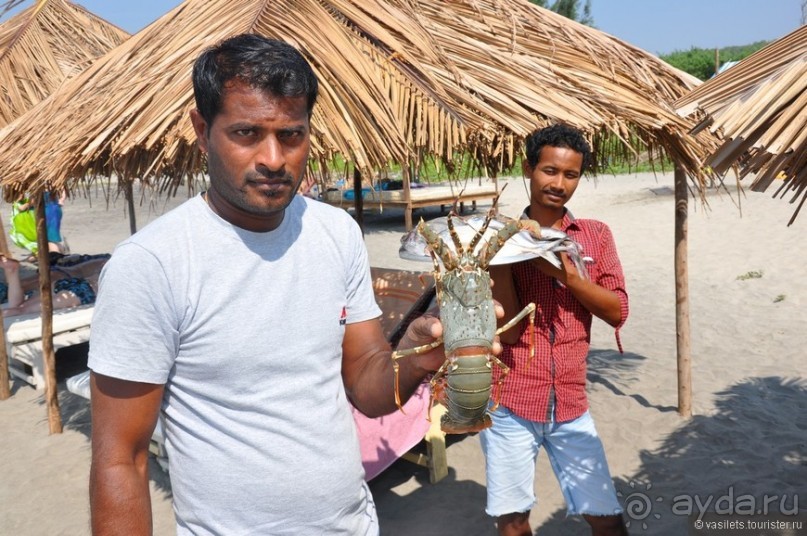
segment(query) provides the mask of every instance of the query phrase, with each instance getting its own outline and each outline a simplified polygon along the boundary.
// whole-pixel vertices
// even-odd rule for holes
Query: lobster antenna
[[[497,197],[494,201],[494,203],[487,215],[482,226],[477,232],[472,239],[469,244],[469,251],[473,252],[476,246],[487,230],[489,226],[490,222],[495,214],[495,210],[496,206],[495,204]]]
[[[436,263],[435,256],[439,258],[443,263],[446,269],[450,270],[456,267],[457,263],[457,258],[451,250],[444,242],[425,222],[421,217],[418,227],[418,232],[425,238],[428,245],[428,249],[434,262]]]
[[[464,250],[460,239],[454,227],[453,222],[452,215],[457,215],[453,207],[447,216],[447,223],[449,234],[455,246],[456,251],[458,257],[462,255]]]

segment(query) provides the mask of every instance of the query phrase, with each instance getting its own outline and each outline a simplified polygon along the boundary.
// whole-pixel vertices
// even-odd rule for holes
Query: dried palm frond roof
[[[698,110],[707,116],[694,128],[695,133],[707,128],[723,140],[705,162],[718,173],[723,173],[735,165],[739,165],[740,177],[756,174],[750,189],[763,192],[777,179],[784,179],[776,194],[794,191],[791,203],[802,198],[789,223],[793,222],[807,197],[807,24],[777,40],[702,85],[674,104],[682,116],[688,116]]]
[[[194,107],[190,73],[194,58],[206,47],[235,34],[251,32],[286,40],[301,50],[310,61],[321,83],[321,94],[312,119],[312,156],[325,163],[338,153],[364,171],[386,167],[391,162],[408,163],[424,152],[449,162],[458,151],[472,153],[478,162],[493,171],[512,165],[524,136],[539,126],[560,120],[587,130],[601,154],[627,155],[635,147],[664,151],[696,176],[703,146],[685,134],[694,124],[677,116],[668,103],[691,90],[692,80],[653,56],[615,38],[519,0],[291,0],[283,2],[248,0],[188,0],[99,60],[30,113],[23,128],[8,128],[0,137],[4,149],[0,161],[7,198],[20,191],[69,186],[68,180],[98,174],[128,180],[154,178],[161,184],[201,172],[202,164],[187,112]],[[72,124],[70,129],[46,129],[45,124]],[[623,143],[600,144],[608,136]]]
[[[84,69],[94,60],[127,39],[129,34],[79,6],[65,0],[50,0],[49,2],[28,8],[0,25],[0,127],[10,123],[48,95],[67,79],[74,76]]]

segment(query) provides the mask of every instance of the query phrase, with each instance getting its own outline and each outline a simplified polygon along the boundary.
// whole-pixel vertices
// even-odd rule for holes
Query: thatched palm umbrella
[[[187,112],[194,107],[190,77],[192,61],[202,49],[233,34],[252,32],[290,41],[308,57],[321,82],[321,97],[312,119],[313,140],[312,155],[324,170],[337,153],[364,173],[399,162],[405,170],[424,153],[451,163],[459,153],[471,154],[478,165],[492,173],[512,167],[525,136],[540,125],[563,120],[588,132],[599,158],[626,159],[640,152],[665,152],[702,187],[699,164],[704,146],[685,134],[693,124],[677,116],[667,103],[690,91],[694,81],[651,55],[607,35],[520,0],[290,0],[282,3],[250,0],[188,0],[108,54],[34,109],[25,125],[0,135],[5,150],[0,156],[6,197],[25,191],[67,188],[91,175],[116,176],[125,183],[140,179],[153,187],[175,189],[181,181],[202,172],[202,163]],[[53,130],[46,125],[77,123],[72,129]],[[685,199],[687,181],[681,172],[679,182]]]
[[[698,132],[707,128],[722,139],[722,144],[710,154],[705,163],[721,175],[734,165],[739,165],[741,179],[750,174],[756,174],[750,189],[763,192],[778,178],[785,179],[774,195],[794,191],[791,202],[801,199],[788,225],[792,224],[807,198],[807,24],[770,44],[704,84],[675,103],[679,113],[686,117],[699,111],[707,115],[693,131]]]
[[[696,177],[701,148],[683,134],[692,125],[676,116],[667,104],[692,89],[691,79],[651,55],[607,35],[520,0],[469,0],[445,2],[430,0],[298,0],[279,3],[250,0],[214,1],[188,0],[100,60],[39,107],[25,128],[13,129],[2,138],[4,147],[26,147],[25,151],[4,151],[0,161],[8,171],[2,178],[10,193],[68,186],[68,181],[94,175],[116,175],[123,180],[176,181],[203,171],[187,113],[194,106],[189,74],[193,60],[204,47],[237,33],[253,32],[290,41],[307,55],[322,83],[322,95],[312,121],[315,137],[312,156],[326,164],[338,153],[365,172],[413,159],[422,152],[451,162],[459,151],[470,151],[491,171],[511,167],[524,136],[545,122],[564,121],[588,130],[601,155],[628,156],[633,149],[665,150]],[[61,118],[81,118],[81,128],[37,131],[35,124],[60,122]],[[614,135],[626,142],[606,147],[601,140]]]
[[[28,8],[0,25],[0,128],[11,122],[50,94],[67,80],[82,71],[97,58],[129,38],[128,33],[89,12],[82,7],[65,0],[50,0],[45,4]]]
[[[126,32],[96,16],[81,7],[64,0],[51,0],[46,3],[29,8],[0,25],[0,129],[14,120],[50,94],[66,80],[76,75],[95,59],[124,41],[129,36]],[[0,333],[0,400],[10,397],[5,334],[3,329]],[[51,431],[61,431],[61,425],[55,393],[55,375],[47,374],[48,391],[46,397],[49,408]],[[50,323],[43,321],[43,349],[46,363],[53,365],[53,354]],[[43,295],[43,310],[53,306],[50,301],[50,276],[48,270],[40,270],[40,287],[49,289]],[[10,256],[3,226],[0,221],[0,253]],[[41,267],[43,259],[47,259],[47,239],[39,243]],[[38,223],[39,236],[45,236],[44,221]],[[43,204],[40,196],[38,204]]]

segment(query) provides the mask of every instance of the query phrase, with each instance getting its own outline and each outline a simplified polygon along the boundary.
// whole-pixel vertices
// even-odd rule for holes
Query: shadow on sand
[[[494,535],[496,531],[493,521],[484,511],[486,496],[485,487],[474,480],[457,480],[455,469],[450,466],[451,451],[449,449],[449,475],[434,485],[430,483],[428,469],[400,459],[369,483],[378,511],[381,533],[387,536],[410,536],[416,534],[426,536],[441,536],[459,534],[473,536]],[[419,488],[405,494],[399,493],[396,488],[415,479]],[[451,436],[447,437],[447,445],[466,440],[468,436]]]
[[[716,411],[711,415],[698,415],[689,420],[681,420],[681,426],[666,437],[657,450],[641,452],[642,467],[631,479],[616,479],[615,484],[626,511],[632,534],[696,534],[692,523],[702,511],[727,511],[732,507],[745,514],[766,509],[770,513],[754,519],[774,519],[770,512],[783,514],[777,519],[800,521],[807,528],[807,386],[806,380],[780,377],[758,377],[740,382],[716,394]],[[558,510],[540,529],[541,536],[588,534],[587,526],[581,519],[565,517],[565,510]],[[804,534],[800,531],[759,532],[779,536]],[[737,516],[741,521],[750,517]]]

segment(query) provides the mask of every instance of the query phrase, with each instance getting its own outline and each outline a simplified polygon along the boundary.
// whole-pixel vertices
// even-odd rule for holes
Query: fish
[[[560,253],[565,251],[582,277],[588,277],[587,263],[594,262],[590,257],[583,257],[583,247],[567,234],[551,227],[543,227],[531,220],[519,220],[522,229],[507,240],[490,261],[490,265],[498,265],[509,264],[542,257],[557,268],[561,267]],[[426,240],[416,227],[402,236],[400,242],[399,257],[406,260],[424,262],[432,262],[432,257]],[[466,217],[452,216],[453,226],[462,243],[467,244],[485,224],[486,216],[474,214]],[[473,253],[478,255],[490,239],[496,236],[498,231],[514,219],[498,215],[491,219],[486,231],[476,245]],[[448,247],[456,252],[448,227],[448,217],[444,216],[427,221],[428,226],[439,236]]]

